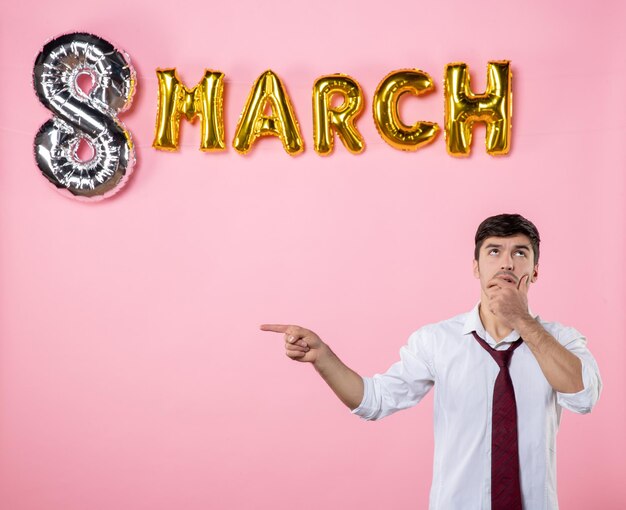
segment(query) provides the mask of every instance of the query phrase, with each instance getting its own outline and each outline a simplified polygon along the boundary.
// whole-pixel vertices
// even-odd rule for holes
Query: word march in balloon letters
[[[135,162],[131,133],[118,118],[118,114],[130,108],[137,83],[137,77],[128,55],[101,37],[86,33],[73,33],[60,36],[46,43],[36,58],[33,73],[34,87],[39,100],[53,115],[39,130],[34,141],[35,160],[43,175],[64,195],[84,200],[99,200],[115,194],[128,180]],[[487,87],[483,94],[472,93],[468,68],[464,63],[447,64],[444,73],[444,129],[447,152],[454,156],[467,156],[470,152],[473,124],[478,121],[486,124],[486,152],[492,156],[509,153],[512,122],[512,75],[509,61],[489,61],[487,67]],[[187,87],[173,69],[156,69],[158,85],[158,99],[153,147],[158,150],[178,150],[181,120],[200,121],[200,149],[204,151],[226,151],[223,104],[225,75],[221,71],[207,70],[201,80],[191,88]],[[276,73],[267,69],[254,82],[234,132],[232,146],[239,154],[247,154],[260,136],[275,136],[289,155],[296,155],[305,150],[298,119],[284,84]],[[361,87],[355,79],[342,73],[318,77],[312,85],[313,147],[317,154],[327,156],[335,150],[335,134],[349,153],[361,154],[365,147],[365,142],[356,124],[363,111],[364,95]],[[399,111],[399,101],[405,94],[421,96],[434,90],[434,82],[427,73],[418,69],[401,69],[389,73],[381,81],[373,94],[372,115],[375,126],[382,139],[395,150],[414,151],[433,142],[441,129],[436,122],[419,121],[409,126],[402,121]],[[86,143],[93,153],[86,159],[79,157],[79,146]],[[87,91],[78,84],[86,76],[92,82]]]

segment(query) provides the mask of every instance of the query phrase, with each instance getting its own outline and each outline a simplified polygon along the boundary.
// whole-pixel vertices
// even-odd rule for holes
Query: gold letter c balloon
[[[418,96],[429,92],[435,88],[433,82],[428,74],[416,69],[406,69],[392,72],[385,77],[378,86],[374,95],[373,106],[373,113],[375,124],[383,140],[396,149],[414,151],[434,140],[439,131],[439,126],[435,123],[420,121],[411,126],[405,125],[400,119],[398,111],[398,103],[402,95],[409,93]]]

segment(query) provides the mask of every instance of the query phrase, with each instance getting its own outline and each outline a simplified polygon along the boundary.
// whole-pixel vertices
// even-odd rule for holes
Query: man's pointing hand
[[[290,358],[296,361],[315,363],[319,356],[321,348],[325,345],[321,340],[317,334],[307,329],[294,325],[270,324],[263,324],[259,328],[264,331],[269,331],[284,334],[285,348],[285,354]]]

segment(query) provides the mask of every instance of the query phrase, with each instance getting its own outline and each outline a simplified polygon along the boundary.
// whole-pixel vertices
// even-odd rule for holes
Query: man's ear
[[[538,276],[538,265],[537,263],[534,267],[532,275],[530,281],[534,283],[537,280]]]
[[[480,277],[479,270],[478,262],[475,258],[473,261],[473,271],[474,277],[478,279]]]

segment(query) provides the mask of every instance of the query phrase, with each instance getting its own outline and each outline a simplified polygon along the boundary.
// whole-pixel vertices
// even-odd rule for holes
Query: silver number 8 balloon
[[[117,114],[129,108],[136,85],[136,75],[128,56],[115,48],[107,41],[89,33],[73,33],[57,37],[46,44],[36,58],[33,73],[34,87],[40,102],[55,115],[39,129],[34,142],[35,157],[42,174],[63,193],[79,199],[96,200],[111,196],[125,184],[132,171],[135,160],[131,135],[117,118]],[[94,155],[88,160],[83,160],[77,155],[81,141],[88,143]],[[77,81],[82,74],[90,77],[93,84],[91,89],[85,93]]]

